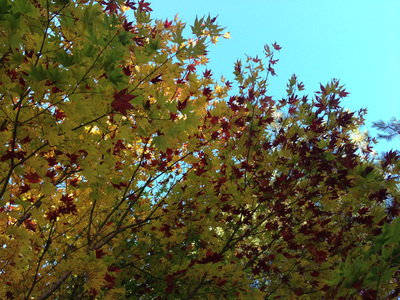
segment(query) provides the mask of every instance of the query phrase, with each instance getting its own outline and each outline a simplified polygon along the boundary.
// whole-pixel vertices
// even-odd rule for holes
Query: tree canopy
[[[208,64],[207,46],[228,35],[212,16],[196,19],[191,29],[192,37],[183,36],[185,24],[178,20],[152,20],[150,3],[144,1],[38,0],[0,0],[0,242],[0,298],[5,299],[272,299],[278,298],[331,299],[394,297],[400,292],[398,276],[400,247],[398,190],[399,154],[391,150],[379,160],[373,157],[370,138],[360,133],[366,111],[350,112],[343,107],[342,101],[348,94],[339,80],[333,79],[313,95],[306,95],[301,81],[294,75],[288,81],[285,98],[275,99],[268,94],[268,76],[276,76],[274,69],[280,47],[277,43],[265,46],[262,57],[250,57],[234,64],[234,82],[215,79]]]

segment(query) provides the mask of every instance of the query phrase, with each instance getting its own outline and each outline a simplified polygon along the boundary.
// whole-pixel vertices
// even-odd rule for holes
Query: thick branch
[[[38,300],[42,300],[46,299],[52,295],[60,286],[71,274],[71,272],[67,272],[58,279],[51,287],[40,296],[36,299]]]

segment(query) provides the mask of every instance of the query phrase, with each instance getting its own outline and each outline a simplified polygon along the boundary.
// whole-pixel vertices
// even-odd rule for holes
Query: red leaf
[[[144,12],[142,11],[149,12],[153,10],[149,7],[150,3],[148,2],[144,2],[144,0],[140,0],[138,3],[139,7],[138,8],[140,13]]]
[[[211,70],[206,69],[203,73],[203,76],[206,78],[211,78],[212,74]]]
[[[109,11],[110,14],[115,12],[119,9],[117,1],[113,0],[109,0],[109,2],[105,1],[102,1],[99,3],[105,6],[106,6],[105,11]]]
[[[40,176],[35,172],[31,172],[26,174],[25,173],[24,178],[29,181],[27,182],[34,183],[38,183],[40,180]]]
[[[354,114],[354,112],[349,113],[345,111],[343,115],[339,115],[338,120],[338,125],[342,126],[340,127],[345,127],[352,122],[351,119]]]
[[[78,186],[79,179],[77,178],[75,178],[71,180],[70,179],[69,183],[71,186],[76,187]]]
[[[50,210],[50,211],[46,213],[46,219],[50,220],[51,221],[56,221],[57,217],[61,214],[57,211],[59,210]]]
[[[162,81],[162,77],[161,79],[162,74],[159,75],[155,77],[151,80],[149,81],[154,84]]]
[[[70,195],[63,195],[60,199],[60,201],[67,205],[71,205],[72,204],[74,200],[72,196]]]
[[[131,31],[133,28],[132,24],[134,23],[132,22],[128,22],[125,18],[123,25],[124,30],[127,31]]]
[[[51,179],[53,179],[57,174],[58,173],[54,170],[47,170],[46,174],[45,176]]]
[[[104,249],[97,249],[96,252],[96,259],[101,259],[105,254],[103,250]]]
[[[349,93],[345,91],[345,89],[341,90],[339,92],[339,97],[342,98],[346,97]]]
[[[123,140],[120,139],[116,142],[115,147],[113,153],[113,155],[119,155],[121,150],[122,150],[126,149],[125,144],[124,146]]]
[[[130,66],[125,66],[125,68],[124,66],[122,70],[123,72],[126,76],[130,76],[131,75],[131,71],[129,67]]]
[[[196,69],[196,65],[194,64],[190,64],[187,66],[187,70],[189,71],[189,75],[192,71],[193,73]]]
[[[36,225],[32,220],[28,219],[24,221],[24,224],[27,229],[34,231],[36,231]]]
[[[73,214],[77,212],[76,204],[74,202],[74,198],[70,195],[63,195],[60,199],[60,200],[64,205],[57,208],[57,213],[65,215],[66,214]]]
[[[133,95],[126,94],[127,90],[127,88],[126,88],[117,93],[115,90],[114,95],[114,100],[111,104],[112,108],[125,116],[127,115],[127,110],[130,109],[134,109],[133,105],[129,102],[137,96]]]
[[[177,120],[177,116],[179,115],[175,114],[174,114],[170,112],[170,117],[173,122],[176,118]]]
[[[135,1],[128,0],[123,4],[126,6],[132,9],[133,10],[137,9],[136,8],[135,5],[136,5]]]
[[[14,158],[20,159],[21,160],[25,158],[26,151],[15,151],[13,152],[8,150],[5,152],[7,153],[2,156],[1,155],[0,161],[5,161]]]
[[[31,138],[27,135],[26,137],[20,140],[20,143],[25,144],[29,143],[31,140]]]
[[[27,184],[19,187],[19,191],[20,195],[24,194],[25,193],[31,189],[30,185]]]
[[[216,263],[222,260],[223,260],[224,256],[223,254],[214,253],[210,251],[207,251],[206,257],[202,259],[197,263],[202,264],[206,264],[210,262],[212,263]]]
[[[57,121],[63,120],[66,116],[66,115],[62,110],[58,109],[56,109],[54,114],[52,115],[56,118],[56,122]]]
[[[111,276],[107,271],[104,278],[106,282],[107,281],[106,287],[109,289],[113,289],[115,285],[116,281],[115,283],[115,277]]]
[[[168,21],[168,20],[167,18],[164,24],[164,28],[166,29],[168,28],[172,25],[172,21]]]
[[[126,187],[128,184],[125,182],[121,182],[118,184],[111,183],[113,187],[119,190],[121,190],[122,187]]]
[[[118,267],[113,265],[112,265],[108,267],[107,270],[108,272],[119,273],[123,271]]]
[[[59,87],[54,86],[53,86],[51,91],[53,92],[51,93],[57,93],[62,91],[58,88]]]
[[[283,48],[281,46],[280,47],[276,42],[272,44],[273,48],[278,51]]]
[[[180,112],[181,111],[187,107],[187,105],[189,97],[188,97],[183,101],[182,102],[180,101],[179,100],[177,108]]]

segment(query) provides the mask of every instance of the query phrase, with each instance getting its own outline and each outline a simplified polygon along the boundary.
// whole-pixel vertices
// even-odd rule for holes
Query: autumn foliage
[[[366,111],[350,112],[341,105],[348,94],[338,80],[333,79],[312,96],[304,94],[304,86],[294,75],[289,81],[284,99],[273,99],[268,92],[268,76],[275,76],[276,53],[282,48],[276,43],[264,48],[263,58],[251,57],[234,64],[234,82],[214,79],[207,63],[207,46],[225,35],[215,18],[195,19],[190,39],[183,36],[184,25],[178,20],[151,20],[151,5],[144,1],[0,0],[0,242],[0,299],[15,299],[327,299],[394,297],[399,293],[400,222],[394,222],[399,213],[398,191],[399,155],[396,151],[387,152],[380,160],[374,157],[368,136],[359,132]]]

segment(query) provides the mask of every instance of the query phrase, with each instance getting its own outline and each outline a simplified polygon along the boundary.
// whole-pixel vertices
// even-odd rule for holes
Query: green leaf
[[[14,13],[26,14],[32,11],[32,6],[30,2],[31,1],[19,0],[13,0],[14,8],[13,14]]]
[[[6,0],[0,0],[0,21],[5,20],[8,14],[10,14],[10,11],[12,7],[10,4],[7,3],[10,1]]]
[[[47,71],[43,68],[42,64],[39,64],[36,68],[33,63],[31,66],[31,71],[27,73],[31,76],[28,77],[33,81],[41,81],[47,79]]]
[[[199,36],[203,34],[203,30],[207,27],[204,25],[202,25],[204,21],[204,17],[199,20],[198,21],[197,15],[193,26],[191,26],[192,32],[194,35]]]
[[[67,53],[64,51],[57,51],[55,54],[58,62],[63,66],[67,68],[75,64],[75,56]]]

